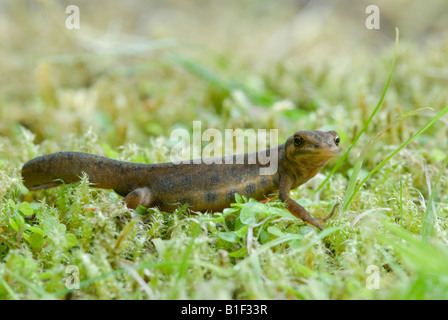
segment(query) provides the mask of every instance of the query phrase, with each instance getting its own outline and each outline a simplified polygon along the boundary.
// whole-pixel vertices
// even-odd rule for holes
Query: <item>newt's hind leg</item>
[[[140,205],[145,207],[149,207],[151,205],[152,199],[151,192],[149,188],[145,187],[141,188],[138,188],[134,190],[126,196],[123,200],[126,204],[127,207],[131,209],[135,209]]]

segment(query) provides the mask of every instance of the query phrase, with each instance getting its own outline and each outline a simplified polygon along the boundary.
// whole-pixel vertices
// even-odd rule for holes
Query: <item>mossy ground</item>
[[[67,1],[8,1],[2,2],[0,46],[0,299],[9,299],[391,299],[448,299],[448,181],[446,172],[438,175],[448,154],[448,119],[443,117],[399,152],[365,182],[345,209],[341,208],[322,233],[289,216],[278,201],[268,205],[237,198],[234,205],[220,214],[192,215],[182,208],[171,214],[152,209],[127,210],[113,191],[90,188],[86,176],[80,183],[31,193],[21,184],[20,166],[35,156],[63,150],[83,151],[128,161],[155,163],[169,160],[171,130],[181,127],[191,131],[193,119],[202,121],[202,128],[278,128],[280,142],[296,130],[333,129],[339,132],[346,151],[378,102],[386,84],[394,54],[395,26],[401,31],[397,60],[391,83],[381,107],[344,162],[318,192],[314,192],[338,160],[332,161],[314,180],[291,193],[316,216],[324,216],[336,202],[344,203],[349,180],[362,149],[373,137],[396,118],[412,110],[426,108],[388,128],[368,147],[358,177],[365,176],[379,163],[425,125],[448,104],[448,35],[447,2],[433,0],[431,6],[417,1],[396,1],[392,4],[377,3],[381,11],[381,30],[367,30],[364,3],[314,1],[307,4],[291,1],[183,2],[111,1],[105,6],[87,1],[76,2],[81,11],[81,30],[67,30],[65,25]],[[80,279],[80,289],[70,289],[77,271]],[[375,271],[379,277],[379,288],[372,288]]]

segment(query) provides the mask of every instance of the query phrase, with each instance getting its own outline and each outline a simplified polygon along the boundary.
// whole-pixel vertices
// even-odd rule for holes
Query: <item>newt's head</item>
[[[337,155],[340,150],[339,146],[340,138],[336,131],[330,131],[326,132],[320,131],[298,131],[286,140],[286,149],[288,156],[293,158],[300,157],[308,157],[331,158]]]
[[[340,138],[336,131],[330,131],[326,132],[322,131],[298,131],[286,140],[285,147],[286,157],[292,165],[290,169],[295,171],[299,170],[304,174],[311,177],[315,175],[329,160],[337,155],[340,150],[339,146]]]

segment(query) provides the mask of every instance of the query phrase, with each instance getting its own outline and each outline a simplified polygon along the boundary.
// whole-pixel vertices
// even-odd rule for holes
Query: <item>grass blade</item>
[[[347,210],[349,204],[348,200],[352,195],[361,169],[365,154],[366,154],[373,142],[377,140],[384,132],[396,124],[400,121],[412,116],[416,115],[420,112],[432,108],[421,108],[419,109],[410,111],[401,115],[395,119],[390,123],[384,127],[371,139],[369,141],[364,147],[361,152],[359,157],[355,163],[348,185],[346,193],[346,199],[344,203],[344,210]]]
[[[389,160],[400,151],[429,128],[441,117],[448,112],[448,106],[447,106],[442,110],[427,124],[414,135],[393,152],[376,166],[353,190],[352,194],[349,195],[344,207],[347,209],[356,193],[365,182]]]
[[[399,32],[398,28],[396,28],[396,32],[395,47],[393,59],[387,82],[380,99],[378,103],[370,116],[351,144],[343,155],[339,159],[337,163],[332,169],[325,179],[313,193],[317,193],[330,178],[336,171],[345,160],[352,149],[356,144],[359,139],[365,131],[368,126],[379,109],[383,101],[390,84],[395,67],[397,55],[398,48]]]
[[[423,239],[427,240],[433,235],[435,222],[437,217],[433,204],[434,202],[434,198],[436,194],[436,189],[440,179],[446,168],[448,164],[448,155],[445,159],[433,185],[431,193],[427,204],[426,209],[425,215],[423,221],[422,235]]]
[[[13,290],[1,276],[0,279],[0,284],[2,285],[13,300],[20,300],[20,299],[15,293]]]

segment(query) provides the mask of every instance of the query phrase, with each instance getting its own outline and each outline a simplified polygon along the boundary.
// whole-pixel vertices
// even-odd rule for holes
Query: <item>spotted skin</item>
[[[251,197],[252,196],[256,193],[257,189],[256,185],[254,184],[256,183],[248,183],[245,187],[245,193],[246,195]]]
[[[209,191],[211,190],[205,192],[205,201],[208,203],[214,203],[218,201],[219,196],[217,192],[213,190]]]
[[[233,201],[235,198],[235,194],[239,193],[237,189],[231,189],[227,192],[226,197],[226,199],[229,201]]]
[[[339,135],[334,131],[296,131],[285,143],[266,151],[269,155],[275,150],[278,154],[278,170],[270,175],[260,175],[260,169],[270,165],[249,162],[250,155],[244,154],[244,164],[239,164],[234,161],[230,164],[224,160],[219,163],[190,162],[181,164],[166,163],[146,164],[123,162],[91,154],[76,152],[59,152],[38,157],[26,162],[22,169],[22,175],[25,186],[31,190],[43,189],[59,185],[62,179],[65,183],[78,182],[84,171],[89,177],[89,181],[96,187],[112,189],[124,197],[124,201],[130,209],[134,209],[139,205],[150,207],[156,206],[165,211],[173,211],[180,204],[188,203],[191,210],[198,211],[221,211],[235,201],[235,193],[260,200],[265,200],[278,191],[279,198],[286,203],[288,210],[297,217],[321,229],[320,223],[331,217],[335,211],[336,205],[328,217],[321,219],[315,219],[301,206],[289,197],[290,191],[305,183],[319,172],[339,151]]]

